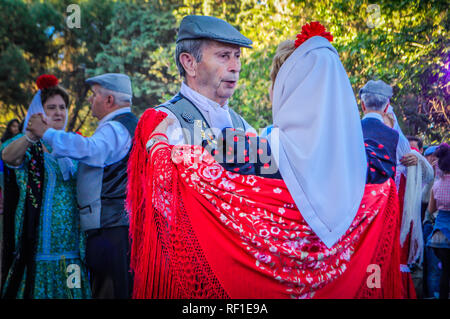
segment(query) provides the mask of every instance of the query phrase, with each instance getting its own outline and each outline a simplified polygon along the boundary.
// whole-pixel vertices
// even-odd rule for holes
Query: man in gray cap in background
[[[380,80],[375,81],[371,80],[359,91],[362,109],[365,114],[362,120],[363,135],[365,140],[370,138],[381,144],[388,151],[389,157],[394,160],[392,169],[396,168],[394,174],[389,175],[396,181],[398,192],[404,194],[404,198],[400,198],[403,209],[401,221],[400,240],[402,246],[401,259],[403,276],[410,277],[418,268],[408,269],[412,264],[421,263],[423,251],[423,240],[421,214],[421,198],[423,187],[430,182],[433,175],[432,169],[423,156],[411,148],[408,139],[403,135],[389,102],[393,92],[391,86]],[[386,121],[392,129],[383,123],[389,112],[391,119]],[[419,285],[416,280],[413,284]]]
[[[360,89],[359,94],[361,102],[361,107],[365,115],[362,120],[363,132],[364,138],[372,138],[386,143],[392,158],[396,159],[396,164],[402,164],[406,166],[417,165],[417,159],[415,155],[410,153],[410,149],[409,142],[402,132],[396,121],[395,115],[390,104],[390,99],[393,94],[392,88],[382,80],[370,80]],[[378,123],[373,121],[378,119]],[[387,130],[387,128],[392,128],[392,130]],[[382,123],[386,125],[381,126]]]
[[[40,137],[52,147],[52,155],[58,158],[67,157],[79,161],[77,180],[77,199],[80,211],[80,224],[87,237],[86,246],[86,261],[90,274],[93,298],[130,298],[132,290],[132,280],[129,270],[129,255],[130,249],[128,233],[129,222],[127,213],[124,208],[124,201],[126,197],[127,171],[127,162],[131,149],[134,133],[138,120],[131,111],[132,95],[131,81],[127,75],[114,73],[109,73],[87,79],[86,82],[90,87],[92,94],[89,99],[93,116],[99,120],[99,125],[92,136],[88,137],[49,128],[39,115],[33,117],[32,133]]]
[[[397,146],[399,138],[399,133],[386,124],[385,119],[387,118],[386,113],[388,109],[390,101],[389,100],[392,95],[392,88],[381,80],[375,81],[370,80],[364,87],[360,89],[359,94],[361,102],[361,107],[364,113],[364,116],[361,122],[364,140],[370,139],[383,147],[387,152],[393,168],[385,177],[378,180],[379,184],[390,178],[395,178],[396,154]],[[370,143],[366,141],[366,144]]]
[[[178,34],[175,59],[180,75],[184,78],[179,93],[169,101],[155,108],[167,113],[169,119],[173,119],[173,124],[169,125],[166,133],[170,144],[199,144],[204,140],[214,139],[215,134],[228,127],[256,133],[254,129],[240,116],[228,106],[228,101],[234,92],[236,88],[241,68],[241,47],[251,48],[252,41],[247,38],[227,22],[214,17],[190,15],[181,20]],[[148,146],[149,148],[156,140],[150,140]]]

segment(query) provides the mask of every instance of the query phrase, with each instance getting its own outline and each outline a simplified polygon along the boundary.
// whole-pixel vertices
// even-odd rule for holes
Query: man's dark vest
[[[396,151],[399,138],[399,135],[397,131],[389,127],[379,120],[374,118],[366,118],[361,121],[363,134],[364,139],[368,138],[373,140],[379,143],[384,145],[390,157],[395,161],[396,157]]]
[[[129,225],[129,221],[127,213],[124,207],[124,203],[126,196],[127,174],[127,164],[131,148],[125,157],[119,161],[103,168],[89,166],[80,162],[79,167],[77,181],[77,198],[80,211],[81,229],[85,231],[102,228],[106,228]],[[129,112],[120,114],[110,120],[120,122],[127,130],[133,139],[138,120],[134,114]]]
[[[179,92],[174,98],[165,103],[155,107],[155,109],[164,107],[171,111],[177,118],[182,128],[186,144],[197,145],[201,145],[202,140],[208,140],[214,137],[207,133],[211,127],[210,125],[196,106]],[[242,118],[233,110],[229,107],[229,111],[234,129],[246,131]]]

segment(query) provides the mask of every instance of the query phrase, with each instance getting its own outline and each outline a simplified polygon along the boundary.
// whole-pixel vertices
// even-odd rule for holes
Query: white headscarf
[[[41,97],[41,90],[37,90],[39,91],[35,94],[29,107],[24,121],[23,130],[24,135],[30,118],[33,114],[42,113],[46,118],[46,114],[43,107]],[[71,159],[67,158],[59,158],[57,160],[63,176],[63,180],[68,180],[75,172],[75,168]],[[67,125],[68,117],[68,112],[66,107],[66,112],[65,123],[63,129],[64,131]]]
[[[403,133],[400,127],[392,106],[391,104],[388,109],[387,114],[391,114],[394,120],[394,124],[393,128],[399,133],[399,140],[397,146],[397,160],[396,181],[397,187],[399,187],[401,174],[407,176],[406,181],[402,217],[402,221],[400,229],[400,242],[402,246],[404,245],[408,234],[410,234],[410,245],[407,263],[410,264],[416,262],[421,263],[423,259],[423,247],[424,243],[423,239],[421,215],[421,206],[422,192],[424,187],[433,181],[434,173],[432,166],[428,162],[420,153],[411,148],[408,140]],[[418,158],[418,164],[413,166],[406,167],[398,162],[403,155],[408,153],[412,153]]]
[[[402,246],[404,245],[408,234],[410,234],[410,241],[407,264],[410,264],[416,262],[422,263],[423,251],[423,238],[421,216],[421,209],[422,177],[423,177],[422,166],[419,161],[418,165],[406,167],[407,173],[403,208],[400,231],[400,242]],[[422,156],[416,151],[412,149],[412,153],[418,157]]]
[[[403,133],[398,123],[398,121],[393,109],[392,105],[389,105],[388,109],[387,114],[390,114],[393,118],[394,122],[393,129],[397,131],[399,134],[399,138],[397,146],[396,155],[397,153],[397,165],[399,165],[404,166],[400,164],[400,158],[405,154],[407,154],[411,152],[411,150],[410,145],[408,140]]]
[[[349,228],[359,208],[365,187],[367,163],[358,108],[350,82],[336,50],[326,38],[315,36],[302,43],[281,66],[274,85],[273,98],[273,110],[274,128],[279,128],[280,140],[279,170],[288,188],[303,217],[320,239],[329,247],[333,246]]]

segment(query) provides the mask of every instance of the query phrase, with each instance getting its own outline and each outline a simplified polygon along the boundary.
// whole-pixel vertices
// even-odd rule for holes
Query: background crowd
[[[151,81],[162,83],[169,77],[171,84],[159,90],[154,88],[155,83],[144,83],[140,71],[129,70],[126,58],[122,65],[132,77],[112,72],[84,80],[88,71],[97,74],[113,69],[101,65],[112,58],[118,38],[128,36],[110,26],[103,46],[90,69],[73,56],[71,77],[64,78],[64,68],[56,68],[69,88],[69,94],[55,77],[39,78],[37,84],[39,90],[31,100],[28,95],[34,88],[19,98],[28,98],[29,107],[23,122],[15,119],[8,122],[2,140],[1,189],[2,228],[2,297],[7,298],[125,298],[131,297],[132,281],[129,271],[128,223],[124,207],[127,164],[137,119],[132,110],[132,96],[135,115],[150,105],[156,105],[170,95],[171,86],[179,86],[168,66],[163,76],[155,75]],[[449,148],[446,143],[448,136],[445,99],[449,90],[445,89],[430,100],[429,96],[438,85],[445,85],[448,74],[448,56],[440,65],[445,74],[433,78],[434,88],[427,87],[413,105],[424,114],[416,119],[407,112],[411,105],[399,104],[403,96],[410,96],[403,88],[413,89],[417,83],[389,85],[382,81],[365,81],[374,78],[391,79],[409,75],[392,69],[389,76],[383,70],[360,72],[351,84],[355,84],[360,94],[352,94],[351,101],[359,96],[368,167],[366,183],[380,184],[391,178],[395,181],[399,194],[402,223],[400,234],[402,249],[402,272],[412,274],[405,277],[405,287],[411,289],[407,296],[423,298],[448,298],[449,262],[449,221],[447,216],[450,208],[448,172]],[[265,127],[272,122],[262,106],[268,98],[272,103],[273,83],[269,94],[259,94],[258,85],[263,86],[269,77],[258,73],[267,68],[257,68],[259,72],[249,72],[246,68],[268,60],[259,54],[266,49],[263,41],[255,46],[257,50],[242,59],[248,59],[241,71],[243,88],[236,91],[229,104],[250,123],[242,121],[242,129]],[[292,5],[289,1],[258,4],[252,9],[240,11],[245,12],[261,9],[259,5],[265,5],[287,20],[294,18],[282,7]],[[113,4],[105,1],[98,5],[128,13],[123,7],[131,6],[148,19],[144,4],[123,2]],[[5,114],[24,114],[20,105],[12,106],[10,94],[3,97]],[[202,102],[200,97],[183,82],[180,97]],[[343,65],[349,65],[356,56],[364,56],[362,47],[358,47],[358,54],[340,55]],[[91,135],[94,122],[89,118],[90,114],[99,120],[98,125],[90,138],[64,131],[83,131]],[[251,35],[249,27],[254,21],[247,21],[237,14],[241,31]],[[173,3],[174,17],[164,16],[169,22],[186,10],[181,4]],[[56,34],[55,28],[46,30],[49,39],[66,39],[66,33]],[[418,0],[416,11],[425,14],[430,8]],[[344,40],[338,40],[335,48],[353,48]],[[159,62],[171,56],[163,49],[158,51]],[[437,66],[430,64],[426,72],[414,75],[421,79]],[[334,38],[345,39],[337,22]],[[292,8],[315,10],[316,6],[303,4]],[[238,125],[240,116],[231,114],[232,127]],[[49,11],[58,6],[56,2],[40,9]],[[402,129],[424,137],[404,136]],[[183,66],[177,65],[181,75],[189,62],[185,60]],[[205,1],[202,10],[215,11]],[[227,3],[222,6],[240,9],[239,5]],[[90,109],[86,109],[85,100],[88,90]],[[431,11],[441,7],[438,2],[431,4]],[[239,46],[250,47],[250,43],[243,39]],[[383,19],[370,22],[381,25],[387,22]],[[171,25],[168,21],[167,33],[170,40]],[[406,9],[394,7],[390,13]],[[441,54],[439,44],[432,49]],[[70,92],[74,94],[75,102],[71,103]],[[111,25],[117,26],[117,22],[111,17]],[[296,43],[285,59],[297,48]],[[394,94],[393,86],[401,89]],[[178,32],[178,42],[184,33]],[[346,71],[352,75],[353,66]],[[323,116],[329,117],[330,113],[324,111]],[[415,125],[428,122],[434,125]],[[270,134],[270,126],[264,131]],[[159,6],[152,2],[148,6]],[[86,85],[77,83],[81,79]],[[158,9],[165,12],[165,6]],[[255,89],[248,87],[251,82]]]

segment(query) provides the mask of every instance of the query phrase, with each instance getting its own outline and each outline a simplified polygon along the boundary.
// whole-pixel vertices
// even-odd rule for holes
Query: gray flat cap
[[[369,93],[382,95],[388,97],[386,98],[391,98],[393,94],[393,92],[392,87],[381,80],[369,80],[359,91],[359,96],[364,93]]]
[[[84,82],[91,86],[97,84],[103,87],[112,91],[123,93],[127,94],[132,95],[132,91],[131,82],[130,78],[127,75],[118,73],[108,73],[89,78]]]
[[[242,47],[251,48],[252,41],[244,36],[235,28],[227,22],[218,18],[209,16],[189,15],[184,17],[180,24],[178,35],[176,42],[188,39],[195,39],[206,38],[221,42],[238,45]]]

